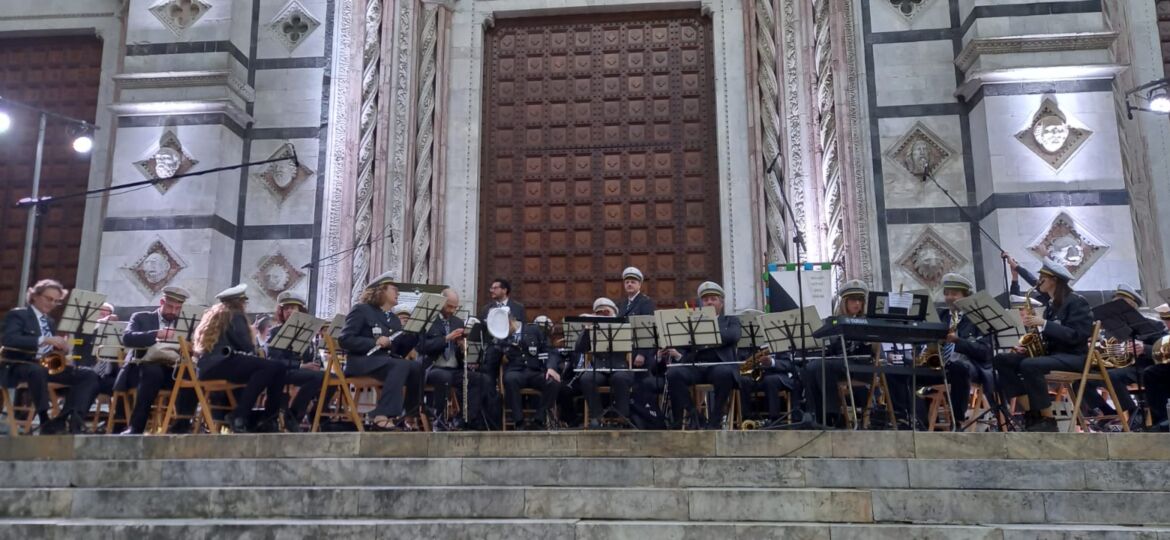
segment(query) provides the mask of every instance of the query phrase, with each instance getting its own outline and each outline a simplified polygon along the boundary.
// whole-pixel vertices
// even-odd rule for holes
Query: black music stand
[[[706,307],[699,309],[680,309],[660,310],[655,312],[658,334],[667,348],[687,348],[689,353],[693,353],[695,349],[714,347],[721,345],[721,337],[719,329],[717,316],[713,307]]]
[[[644,369],[636,370],[628,366],[629,355],[633,352],[633,329],[627,317],[591,317],[583,318],[585,323],[592,326],[588,328],[590,344],[589,360],[589,370],[595,375],[599,371],[595,357],[600,354],[610,355],[623,353],[627,355],[627,368],[605,368],[605,372],[638,371],[644,371]],[[598,413],[597,419],[603,419],[608,412],[615,412],[611,398],[611,405]],[[617,415],[627,427],[634,427],[630,419]],[[567,317],[566,321],[577,318]]]
[[[738,316],[741,327],[741,336],[737,344],[737,349],[748,349],[754,354],[762,347],[766,346],[763,327],[759,322],[764,313],[756,310],[746,310]]]
[[[1095,319],[1101,322],[1103,330],[1113,337],[1119,340],[1137,339],[1142,341],[1164,333],[1165,327],[1161,322],[1148,319],[1122,299],[1116,299],[1093,308],[1092,312]]]
[[[428,330],[431,323],[435,320],[436,316],[446,304],[446,297],[439,294],[426,293],[422,293],[414,307],[411,311],[409,318],[403,326],[403,331],[407,333],[423,334]]]
[[[122,352],[123,350],[122,335],[129,323],[125,321],[107,321],[103,322],[99,322],[100,330],[96,337],[94,342],[93,353],[94,358],[99,361],[105,360],[120,364],[123,362]]]
[[[817,344],[813,336],[812,322],[822,320],[815,306],[807,306],[802,309],[795,309],[777,313],[764,314],[759,317],[759,323],[762,328],[766,347],[774,354],[778,354],[782,351],[787,351],[793,359],[799,350],[802,357],[808,349],[815,349]],[[824,362],[822,362],[822,383],[824,383]],[[824,384],[822,384],[822,401],[824,389]],[[805,423],[802,417],[801,426]]]
[[[1018,312],[1014,310],[1006,310],[984,290],[973,295],[959,300],[955,303],[983,334],[991,336],[994,343],[993,350],[993,359],[996,351],[1018,346],[1022,337],[1027,333]],[[994,411],[999,417],[1002,428],[1009,430],[1018,430],[1006,405],[1007,401],[1002,393],[1002,386],[998,379],[998,371],[993,368],[992,374],[995,391],[989,399],[992,408],[960,427],[964,431],[989,412]]]
[[[314,338],[325,324],[325,321],[304,313],[294,312],[286,321],[268,345],[269,349],[276,349],[288,351],[295,358],[299,361],[314,343]]]
[[[194,342],[193,335],[207,307],[191,304],[184,304],[181,309],[180,313],[175,322],[174,328],[175,332],[175,339],[170,341],[176,343],[178,342],[178,337],[183,336],[190,342]]]

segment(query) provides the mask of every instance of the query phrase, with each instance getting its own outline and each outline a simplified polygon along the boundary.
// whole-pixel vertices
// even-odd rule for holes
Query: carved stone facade
[[[1070,160],[1093,132],[1073,125],[1059,107],[1055,100],[1046,98],[1033,116],[1030,124],[1023,130],[1016,134],[1016,139],[1054,169],[1059,170]]]
[[[923,231],[912,243],[909,249],[899,257],[897,264],[907,272],[922,285],[929,289],[935,290],[940,286],[943,276],[958,269],[968,262],[965,256],[949,243],[933,228],[928,226]]]
[[[201,19],[212,8],[211,4],[202,0],[163,0],[151,7],[150,12],[178,37],[182,37],[185,31]]]
[[[1052,260],[1064,266],[1076,278],[1080,278],[1109,250],[1109,246],[1083,225],[1074,220],[1067,212],[1061,212],[1051,223],[1028,247],[1029,251],[1041,260]]]
[[[184,148],[180,140],[172,130],[167,130],[161,136],[156,147],[149,151],[147,158],[133,163],[146,180],[164,179],[152,185],[162,194],[166,194],[179,180],[167,180],[177,175],[186,174],[200,162],[192,158]]]
[[[269,31],[290,53],[303,43],[307,37],[315,31],[321,24],[298,0],[292,0],[266,25]]]

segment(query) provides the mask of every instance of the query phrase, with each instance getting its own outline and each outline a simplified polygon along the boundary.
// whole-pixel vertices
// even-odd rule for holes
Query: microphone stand
[[[1001,254],[1006,254],[1006,250],[982,227],[980,222],[973,217],[965,208],[957,202],[947,189],[942,186],[933,175],[928,164],[924,164],[921,176],[922,182],[930,181],[939,189],[970,223],[974,224],[983,235],[999,250]],[[1008,275],[1006,257],[1001,256],[1002,262],[1005,294],[1009,294],[1010,286]]]

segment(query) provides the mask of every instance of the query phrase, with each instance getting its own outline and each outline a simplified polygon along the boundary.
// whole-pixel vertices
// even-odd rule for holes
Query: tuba
[[[1043,338],[1038,328],[1028,328],[1028,332],[1020,338],[1020,345],[1025,348],[1029,357],[1037,357],[1046,355],[1046,347],[1044,343]],[[1024,296],[1024,307],[1020,309],[1027,315],[1034,315],[1034,309],[1031,303],[1031,294],[1036,289],[1034,285]]]

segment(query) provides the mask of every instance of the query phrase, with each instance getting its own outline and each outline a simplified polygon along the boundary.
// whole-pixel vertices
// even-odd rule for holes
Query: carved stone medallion
[[[1016,139],[1034,153],[1055,170],[1059,170],[1064,166],[1091,135],[1092,131],[1072,126],[1066,116],[1059,108],[1058,104],[1051,98],[1045,98],[1029,125],[1015,135]]]
[[[320,22],[297,0],[292,0],[269,22],[267,27],[269,31],[290,53],[298,47],[311,34],[320,26]]]
[[[189,171],[198,163],[183,149],[182,144],[174,132],[168,129],[162,135],[156,148],[152,150],[148,158],[134,163],[136,169],[148,180],[159,179],[164,179],[152,185],[164,195],[178,180],[166,180]]]
[[[908,21],[912,21],[917,14],[929,4],[933,0],[877,0],[890,6]]]
[[[201,0],[165,0],[156,4],[149,9],[153,15],[177,36],[181,37],[184,31],[192,26],[212,7],[208,2]]]
[[[911,275],[915,280],[932,289],[939,286],[944,275],[957,269],[967,262],[966,258],[952,246],[932,227],[927,226],[911,244],[896,263]]]
[[[182,270],[187,266],[177,254],[158,237],[148,247],[141,257],[133,264],[126,268],[134,283],[152,295],[159,293]]]
[[[1090,267],[1106,253],[1110,246],[1102,241],[1082,224],[1073,219],[1067,212],[1061,212],[1043,233],[1036,238],[1028,247],[1029,251],[1041,259],[1049,258],[1065,266],[1074,277],[1079,279],[1088,271]]]
[[[277,248],[272,255],[266,256],[260,260],[258,267],[252,278],[266,295],[275,300],[279,294],[294,287],[304,278],[305,274],[290,263],[282,252]]]
[[[886,156],[899,165],[904,170],[915,177],[919,177],[926,171],[936,173],[955,155],[955,151],[948,148],[942,140],[923,124],[919,121],[906,134],[902,136],[894,146],[887,151]]]
[[[252,177],[263,185],[276,199],[279,204],[283,203],[287,198],[301,183],[315,175],[314,171],[310,169],[303,163],[295,163],[291,161],[282,161],[267,164],[260,170],[253,173]],[[271,155],[268,160],[293,157],[293,143],[287,141]]]

